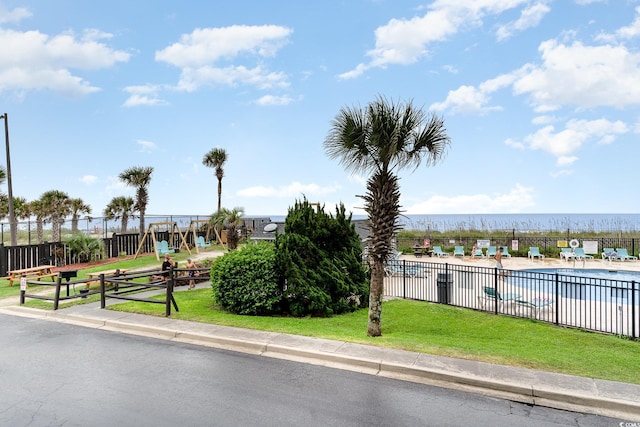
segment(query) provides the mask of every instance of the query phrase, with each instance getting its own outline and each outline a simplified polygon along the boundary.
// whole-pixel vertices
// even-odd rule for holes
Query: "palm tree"
[[[133,217],[136,211],[135,208],[135,201],[130,197],[121,196],[119,197],[114,197],[106,207],[104,213],[105,217],[109,220],[116,220],[121,219],[121,233],[126,233],[128,224],[129,217]]]
[[[119,179],[127,185],[130,186],[136,187],[136,199],[135,210],[139,212],[140,227],[139,232],[141,239],[144,235],[145,231],[145,218],[146,208],[149,200],[148,191],[148,187],[150,183],[153,170],[153,167],[132,167],[120,173]]]
[[[364,209],[368,214],[371,239],[368,251],[371,267],[370,300],[367,334],[371,336],[381,336],[381,324],[384,263],[392,253],[392,239],[398,230],[397,221],[400,214],[400,186],[396,171],[407,167],[418,168],[424,160],[426,167],[434,164],[442,158],[450,141],[442,119],[434,115],[427,117],[422,110],[414,108],[411,102],[405,104],[389,102],[379,95],[376,100],[368,104],[366,108],[342,108],[333,121],[331,129],[324,143],[325,152],[332,159],[340,159],[340,163],[348,170],[369,174],[366,194],[360,197],[365,201]]]
[[[85,203],[82,199],[78,198],[73,198],[75,199],[70,199],[71,212],[72,218],[72,222],[71,229],[73,235],[78,231],[78,221],[81,214],[91,214],[91,207]]]
[[[211,225],[215,227],[217,231],[225,228],[227,236],[227,242],[229,250],[234,250],[237,248],[240,239],[238,235],[238,229],[243,223],[244,208],[240,207],[236,207],[231,210],[224,208],[219,210],[211,216],[210,221]]]
[[[52,235],[51,239],[54,243],[60,241],[60,229],[64,221],[66,216],[70,215],[72,211],[71,206],[71,200],[67,194],[67,193],[57,190],[51,190],[42,194],[40,198],[42,205],[42,207],[46,213],[45,220],[49,219],[52,225]]]
[[[37,238],[38,244],[42,244],[44,239],[43,238],[43,226],[45,218],[46,218],[47,212],[43,203],[41,200],[35,200],[29,203],[29,208],[31,212],[36,218],[36,228]]]
[[[221,209],[222,180],[224,175],[224,171],[223,167],[227,159],[227,153],[225,149],[219,148],[215,148],[205,154],[202,162],[206,167],[210,167],[215,169],[215,174],[218,181],[218,203],[217,210],[220,211]]]

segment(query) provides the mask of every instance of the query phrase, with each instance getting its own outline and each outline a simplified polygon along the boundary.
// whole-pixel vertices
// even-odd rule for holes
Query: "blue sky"
[[[48,190],[61,190],[90,204],[97,217],[113,197],[135,194],[116,179],[119,173],[132,166],[153,166],[148,214],[211,214],[217,205],[217,185],[213,170],[202,165],[202,156],[215,146],[227,149],[222,205],[244,207],[246,216],[283,215],[302,195],[331,209],[340,201],[358,216],[366,177],[351,175],[324,153],[323,144],[333,119],[342,107],[364,106],[378,95],[407,102],[442,116],[452,141],[444,159],[437,166],[400,171],[403,209],[409,214],[504,213],[638,213],[640,203],[637,192],[640,120],[640,1],[625,0],[450,0],[428,1],[392,0],[312,0],[209,2],[182,0],[0,1],[0,113],[8,113],[14,195],[32,201]]]

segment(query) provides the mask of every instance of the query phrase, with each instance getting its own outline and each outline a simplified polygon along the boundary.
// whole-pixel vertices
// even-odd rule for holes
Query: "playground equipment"
[[[134,260],[140,254],[148,236],[150,235],[153,242],[155,255],[158,261],[160,260],[160,255],[161,249],[156,236],[156,227],[166,226],[170,226],[170,238],[169,243],[173,244],[174,240],[174,234],[178,234],[179,238],[179,244],[178,249],[184,247],[191,256],[191,252],[185,238],[176,222],[156,222],[154,223],[150,223],[146,231],[141,240],[135,255]],[[170,249],[175,249],[168,245],[167,249],[162,248],[163,253],[167,252],[168,253]]]

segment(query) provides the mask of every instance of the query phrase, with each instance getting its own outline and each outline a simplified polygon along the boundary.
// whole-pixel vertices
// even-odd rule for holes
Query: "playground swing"
[[[210,245],[210,236],[212,229],[216,237],[216,244],[220,244],[224,249],[225,243],[216,228],[211,226],[210,220],[206,219],[207,220],[191,220],[189,226],[185,235],[191,232],[193,236],[193,240],[195,248],[197,253],[199,253],[199,247],[205,247]],[[197,225],[203,223],[207,224],[205,237],[200,239],[200,246],[198,243],[199,239],[197,235],[197,231],[198,227]]]
[[[185,238],[176,222],[157,222],[155,223],[150,223],[146,231],[141,240],[136,253],[134,259],[141,253],[147,238],[150,234],[152,240],[157,260],[160,261],[160,254],[171,253],[175,252],[175,248],[173,246],[169,246],[169,243],[173,244],[174,240],[174,234],[179,235],[179,244],[178,249],[184,247],[191,256],[191,252]],[[156,236],[156,227],[160,227],[162,226],[171,226],[170,231],[170,238],[169,242],[163,240],[159,242]]]

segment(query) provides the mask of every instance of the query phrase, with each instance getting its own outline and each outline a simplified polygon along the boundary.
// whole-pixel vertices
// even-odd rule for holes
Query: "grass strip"
[[[624,339],[614,336],[560,327],[529,319],[514,318],[433,303],[405,300],[386,301],[383,306],[383,336],[374,338],[366,336],[367,310],[327,318],[309,317],[273,317],[241,316],[228,313],[214,305],[210,288],[174,293],[181,312],[172,313],[172,318],[191,321],[337,340],[453,357],[593,378],[640,384],[640,342]],[[127,302],[110,306],[109,309],[164,317],[164,306],[137,302]]]

